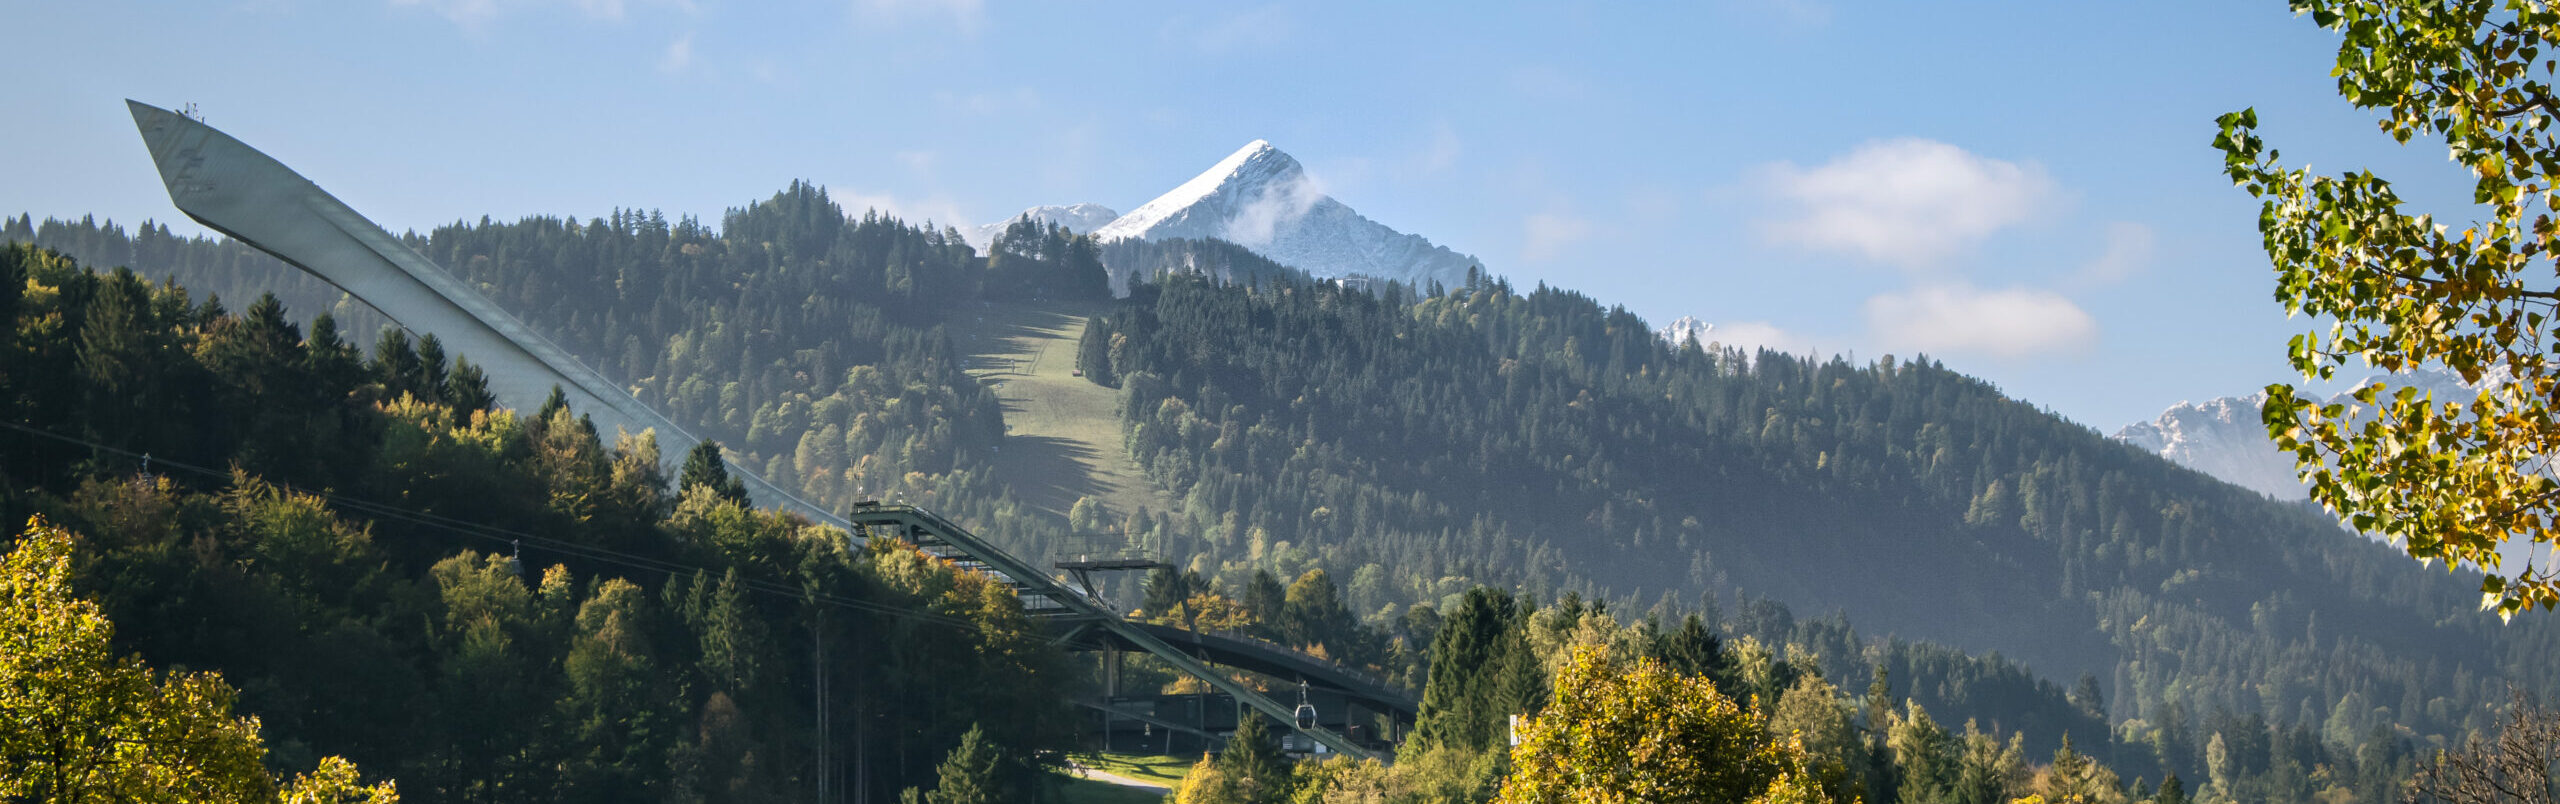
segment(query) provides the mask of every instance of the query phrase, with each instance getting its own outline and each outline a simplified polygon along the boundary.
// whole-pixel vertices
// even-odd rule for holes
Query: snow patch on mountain
[[[1716,342],[1714,335],[1715,325],[1692,316],[1682,316],[1657,330],[1657,334],[1664,340],[1676,348],[1684,346],[1687,342],[1693,339],[1702,346]]]
[[[2281,500],[2305,500],[2308,494],[2296,475],[2292,455],[2280,452],[2268,437],[2260,416],[2266,396],[2263,392],[2246,396],[2217,398],[2203,403],[2179,402],[2153,421],[2133,423],[2119,430],[2112,438],[2223,480]]]
[[[1027,216],[1043,227],[1057,225],[1077,234],[1091,233],[1121,216],[1114,209],[1093,203],[1077,203],[1070,205],[1050,205],[1036,206],[1003,220],[966,229],[962,232],[964,240],[983,253],[989,249],[998,235],[1015,221]]]
[[[1361,276],[1422,286],[1435,280],[1449,287],[1463,284],[1470,268],[1481,264],[1475,259],[1370,220],[1327,195],[1295,159],[1262,140],[1254,140],[1200,174],[1094,232],[1096,239],[1106,242],[1125,239],[1216,238],[1234,242],[1272,260],[1326,278]]]
[[[1764,321],[1729,321],[1710,323],[1693,316],[1684,316],[1656,330],[1657,335],[1674,348],[1683,348],[1692,337],[1703,347],[1711,351],[1738,351],[1746,360],[1755,359],[1758,352],[1764,349],[1794,355],[1816,355],[1821,353],[1819,344]]]
[[[2290,453],[2280,451],[2268,436],[2260,414],[2267,397],[2263,392],[2244,396],[2218,398],[2202,403],[2180,402],[2155,420],[2127,425],[2111,436],[2116,440],[2159,455],[2181,465],[2281,500],[2302,500],[2308,497]],[[2370,378],[2355,387],[2379,381],[2395,386],[2415,386],[2438,402],[2469,400],[2482,390],[2504,383],[2500,377],[2489,377],[2476,384],[2465,384],[2457,374],[2431,368]],[[2354,404],[2351,389],[2326,399],[2327,404]]]

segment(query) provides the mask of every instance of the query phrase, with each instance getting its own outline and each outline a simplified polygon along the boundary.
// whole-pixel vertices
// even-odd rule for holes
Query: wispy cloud
[[[1940,285],[1874,296],[1865,302],[1865,315],[1872,334],[1888,348],[1940,354],[1967,352],[2010,358],[2085,349],[2095,341],[2098,326],[2093,318],[2068,298],[2050,291],[2022,288],[1985,291],[1964,285]]]
[[[691,67],[694,62],[693,35],[688,33],[672,41],[665,50],[659,63],[660,72],[671,74],[680,73]]]
[[[1427,174],[1439,173],[1453,167],[1463,153],[1465,147],[1453,127],[1444,119],[1435,122],[1430,139],[1417,160],[1421,172]]]
[[[699,10],[693,0],[389,0],[394,7],[420,7],[435,13],[464,28],[477,30],[501,17],[518,11],[549,6],[561,6],[572,8],[588,19],[604,21],[622,21],[634,5],[659,6],[688,13]]]
[[[1208,19],[1179,16],[1167,20],[1161,32],[1167,40],[1188,45],[1201,53],[1219,55],[1280,45],[1293,36],[1298,28],[1295,18],[1281,5],[1267,5],[1237,11]]]
[[[1825,164],[1808,169],[1784,162],[1763,169],[1768,191],[1794,210],[1787,216],[1762,222],[1763,234],[1774,241],[1820,251],[1846,252],[1880,262],[1908,267],[1926,267],[1959,253],[2000,229],[2026,221],[2057,200],[2061,193],[2039,165],[1985,158],[1948,144],[1922,139],[1873,141]]]
[[[496,0],[391,0],[391,5],[423,7],[465,28],[476,28],[495,18],[500,12],[501,4]]]
[[[1800,27],[1820,27],[1828,24],[1834,15],[1831,5],[1823,0],[1725,0],[1720,5],[1726,10]]]
[[[854,0],[853,7],[858,19],[875,24],[901,24],[919,20],[946,21],[963,34],[975,34],[985,20],[983,0]]]
[[[1562,212],[1549,211],[1532,214],[1524,218],[1522,260],[1532,262],[1545,261],[1561,255],[1573,245],[1587,239],[1596,233],[1596,227],[1590,220]]]
[[[1016,87],[1009,89],[986,90],[971,92],[956,92],[948,90],[936,90],[932,96],[936,105],[957,112],[974,115],[993,115],[1037,110],[1044,105],[1043,95],[1028,87]]]
[[[2151,261],[2156,238],[2152,229],[2142,224],[2120,221],[2109,224],[2104,239],[2104,249],[2100,256],[2083,267],[2073,279],[2073,284],[2086,287],[2110,284],[2121,281],[2143,270]]]
[[[1705,330],[1693,333],[1703,346],[1713,346],[1720,349],[1736,349],[1749,356],[1762,349],[1797,355],[1815,354],[1819,348],[1812,339],[1804,337],[1766,321],[1739,321],[1704,324]]]
[[[1259,247],[1271,244],[1280,228],[1301,219],[1325,194],[1322,186],[1308,174],[1302,172],[1292,179],[1265,186],[1260,194],[1240,208],[1226,223],[1221,238],[1249,247]]]
[[[877,211],[884,215],[897,218],[911,225],[921,226],[929,222],[936,228],[971,225],[971,219],[964,215],[959,205],[949,198],[937,197],[922,199],[903,198],[893,193],[870,193],[859,191],[844,191],[831,188],[827,191],[848,213],[858,217],[868,211]]]

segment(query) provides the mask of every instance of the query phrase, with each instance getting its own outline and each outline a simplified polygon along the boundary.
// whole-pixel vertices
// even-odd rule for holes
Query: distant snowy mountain
[[[1677,349],[1693,338],[1702,346],[1716,342],[1713,332],[1715,325],[1692,316],[1683,316],[1657,330],[1657,335]]]
[[[1272,260],[1323,277],[1363,276],[1425,286],[1434,279],[1448,286],[1463,285],[1469,268],[1480,264],[1473,258],[1372,221],[1321,192],[1296,160],[1261,140],[1253,141],[1192,179],[1094,232],[1098,240],[1189,238],[1217,238],[1236,243]]]
[[[1119,213],[1107,207],[1092,203],[1079,203],[1065,206],[1049,205],[1033,207],[1003,220],[982,225],[963,231],[964,241],[984,253],[1004,229],[1024,216],[1028,216],[1044,227],[1053,224],[1062,226],[1074,233],[1091,233],[1119,217]]]
[[[2279,451],[2268,437],[2260,415],[2266,396],[2263,392],[2239,397],[2221,397],[2199,404],[2184,401],[2168,409],[2154,421],[2134,423],[2119,430],[2112,438],[2226,481],[2281,500],[2306,500],[2307,495],[2295,472],[2292,456]]]
[[[2308,499],[2290,454],[2280,452],[2268,437],[2261,416],[2265,393],[2219,398],[2201,404],[2182,402],[2168,409],[2157,420],[2130,424],[2111,437],[2228,482],[2283,500]],[[2439,401],[2469,400],[2477,389],[2464,384],[2459,377],[2436,368],[2392,376],[2387,381],[2394,385],[2416,385]],[[2351,403],[2348,391],[2327,399],[2329,403]],[[2497,380],[2484,380],[2481,387],[2493,387]]]

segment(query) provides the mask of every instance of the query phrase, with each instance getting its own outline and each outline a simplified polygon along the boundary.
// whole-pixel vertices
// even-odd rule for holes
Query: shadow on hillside
[[[1081,496],[1101,496],[1104,492],[1093,473],[1098,452],[1083,444],[1059,437],[1014,435],[1006,437],[998,461],[1000,476],[1007,479],[1026,504],[1064,515]]]
[[[955,347],[966,358],[1011,354],[1013,348],[1009,343],[1016,339],[1060,337],[1073,324],[1075,316],[1062,309],[1047,309],[1016,305],[1000,304],[963,309],[956,314],[955,331],[963,336],[955,338]]]

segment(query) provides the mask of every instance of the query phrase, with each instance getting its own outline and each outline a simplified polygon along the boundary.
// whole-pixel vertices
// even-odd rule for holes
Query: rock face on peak
[[[1424,286],[1435,280],[1450,287],[1464,284],[1469,268],[1481,264],[1473,258],[1372,221],[1323,193],[1294,158],[1258,139],[1218,162],[1206,171],[1094,232],[1104,242],[1127,239],[1216,238],[1236,243],[1274,261],[1326,278],[1360,276]]]
[[[2302,500],[2308,497],[2294,470],[2292,456],[2279,452],[2267,435],[2259,415],[2266,397],[2263,392],[2246,396],[2217,398],[2203,403],[2182,402],[2170,408],[2155,420],[2127,425],[2112,436],[2116,440],[2159,455],[2181,465],[2277,499]]]
[[[1052,224],[1061,226],[1074,233],[1091,233],[1118,218],[1119,213],[1107,207],[1093,203],[1078,203],[1070,205],[1046,205],[1033,207],[1003,220],[963,230],[963,237],[972,246],[982,252],[986,251],[1001,232],[1015,221],[1027,216],[1044,227]]]
[[[1682,316],[1656,331],[1660,337],[1675,348],[1683,346],[1693,338],[1702,346],[1716,342],[1713,335],[1714,325],[1692,316]]]
[[[2305,500],[2308,495],[2295,470],[2293,455],[2279,451],[2268,436],[2260,414],[2267,396],[2263,392],[2244,396],[2218,398],[2202,403],[2180,402],[2153,421],[2133,423],[2117,431],[2111,438],[2159,455],[2181,465],[2282,500]],[[2459,377],[2439,369],[2424,370],[2368,379],[2366,383],[2382,380],[2396,386],[2416,386],[2438,401],[2469,400],[2479,390],[2500,384],[2495,377],[2467,386]],[[2327,403],[2352,405],[2351,389],[2328,398]]]

